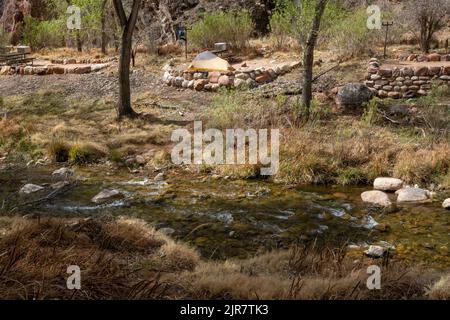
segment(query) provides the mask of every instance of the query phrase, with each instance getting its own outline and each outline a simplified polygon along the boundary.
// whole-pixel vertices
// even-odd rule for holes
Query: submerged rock
[[[113,189],[105,189],[95,196],[91,201],[94,203],[98,204],[106,202],[112,200],[119,199],[123,197],[123,195],[119,190]]]
[[[386,191],[396,191],[403,188],[403,181],[399,179],[393,178],[376,178],[374,182],[374,188],[375,190]]]
[[[361,198],[363,202],[378,206],[384,207],[388,207],[392,205],[392,203],[389,198],[387,194],[381,191],[376,190],[374,191],[368,191],[361,194]]]
[[[449,198],[445,200],[442,205],[444,209],[450,210],[450,198]]]
[[[51,185],[51,188],[55,190],[64,188],[65,187],[71,184],[70,183],[69,181],[60,181]]]
[[[175,230],[173,228],[165,227],[167,228],[162,228],[158,230],[160,232],[165,235],[169,236],[175,233]]]
[[[156,177],[155,175],[154,181],[163,181],[165,180],[165,176],[164,173],[159,173]]]
[[[74,174],[74,170],[70,168],[64,167],[54,171],[52,174],[52,176],[57,177],[63,177],[65,178],[70,176]]]
[[[430,198],[430,192],[427,190],[422,189],[418,188],[404,188],[399,190],[395,193],[398,195],[397,200],[397,202],[401,203],[410,202],[421,202],[428,201]]]
[[[44,189],[44,187],[38,185],[32,184],[26,184],[20,189],[19,193],[24,194],[29,194],[37,192]]]

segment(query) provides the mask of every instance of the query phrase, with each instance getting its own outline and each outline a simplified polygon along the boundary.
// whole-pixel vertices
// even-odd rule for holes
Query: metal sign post
[[[176,29],[176,37],[177,41],[184,41],[185,45],[185,53],[186,61],[188,58],[188,49],[187,32],[187,28],[183,26],[178,26]]]
[[[387,45],[388,37],[389,27],[393,26],[394,23],[392,22],[384,22],[383,21],[382,26],[386,28],[385,38],[384,51],[384,59],[386,59],[387,55]]]

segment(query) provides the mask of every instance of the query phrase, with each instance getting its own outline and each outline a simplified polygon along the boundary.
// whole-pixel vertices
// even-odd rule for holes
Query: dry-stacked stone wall
[[[429,65],[429,66],[422,64],[415,66],[414,65],[402,66],[383,67],[377,58],[372,58],[369,63],[367,78],[365,85],[377,96],[381,98],[392,98],[396,99],[403,98],[413,98],[426,95],[431,89],[433,83],[450,84],[450,65],[441,66]],[[446,60],[438,60],[441,61],[448,61]]]
[[[239,89],[246,88],[253,88],[274,81],[280,76],[288,73],[302,64],[300,63],[292,63],[272,68],[244,69],[246,70],[221,72],[215,71],[211,72],[205,71],[183,71],[177,70],[170,66],[165,66],[164,69],[165,73],[162,79],[165,84],[175,87],[200,91],[215,91],[222,87],[234,87]]]
[[[85,74],[99,71],[108,67],[109,65],[107,62],[102,64],[82,65],[55,65],[33,66],[6,66],[0,67],[0,75],[38,75],[42,76],[44,75],[59,74]]]

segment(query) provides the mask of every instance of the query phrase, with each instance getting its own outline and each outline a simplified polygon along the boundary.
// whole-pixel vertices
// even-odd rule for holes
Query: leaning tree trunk
[[[302,103],[304,110],[304,115],[307,121],[309,120],[312,97],[313,68],[314,60],[314,52],[318,37],[320,28],[321,20],[323,16],[328,0],[318,0],[318,2],[316,5],[314,18],[311,30],[307,40],[304,52],[304,67],[303,78]]]

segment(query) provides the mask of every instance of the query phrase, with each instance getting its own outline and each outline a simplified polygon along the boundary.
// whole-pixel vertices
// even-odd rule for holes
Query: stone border
[[[372,58],[369,62],[368,73],[365,84],[374,94],[380,98],[392,98],[396,99],[405,98],[415,98],[421,96],[425,96],[432,89],[432,83],[450,84],[450,66],[416,66],[394,67],[390,68],[386,67],[382,67],[378,59]]]
[[[162,78],[163,82],[169,86],[200,91],[215,91],[222,87],[233,87],[238,89],[253,88],[274,81],[280,76],[288,73],[301,66],[301,62],[295,62],[274,68],[264,69],[266,68],[251,69],[243,71],[214,72],[184,71],[177,70],[167,64],[163,69],[165,72]]]
[[[45,75],[58,74],[62,75],[67,74],[86,74],[99,71],[108,67],[110,64],[107,63],[103,64],[96,64],[84,66],[72,66],[53,65],[41,66],[20,66],[14,67],[8,66],[4,66],[0,68],[0,75],[38,75],[42,76]]]
[[[450,54],[443,54],[433,53],[428,55],[418,54],[402,55],[398,56],[398,59],[402,61],[419,62],[431,62],[450,61]]]
[[[102,58],[94,59],[82,59],[68,58],[52,59],[50,63],[59,65],[78,64],[103,64],[111,62],[118,61],[118,57],[112,57],[110,58],[106,58],[100,59]]]

